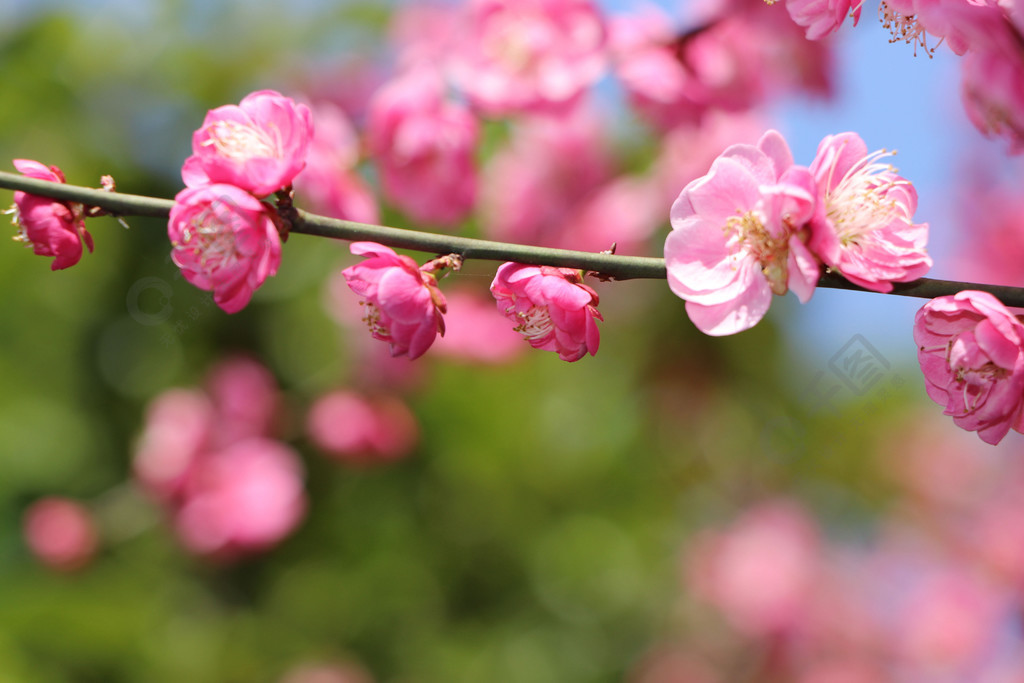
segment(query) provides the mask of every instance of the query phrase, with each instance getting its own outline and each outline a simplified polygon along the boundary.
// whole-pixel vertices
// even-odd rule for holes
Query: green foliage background
[[[780,493],[801,496],[839,528],[864,527],[885,504],[888,487],[873,454],[921,393],[914,367],[892,370],[908,380],[884,397],[847,398],[836,414],[821,411],[803,394],[815,370],[793,364],[777,325],[784,311],[734,339],[708,339],[698,335],[662,282],[628,282],[602,288],[602,349],[596,357],[565,365],[552,354],[532,353],[513,366],[481,367],[426,358],[428,382],[409,399],[422,427],[422,441],[412,458],[380,469],[347,469],[323,458],[302,436],[303,411],[318,393],[345,383],[349,341],[323,311],[324,283],[345,261],[345,246],[298,234],[286,245],[284,265],[245,311],[230,317],[204,304],[209,297],[175,277],[162,221],[132,218],[130,231],[106,217],[91,222],[97,252],[63,273],[13,243],[0,250],[0,627],[0,681],[43,683],[62,681],[273,681],[304,661],[359,661],[380,681],[617,681],[653,646],[703,628],[680,584],[679,558],[696,529],[755,500]],[[353,3],[290,13],[270,3],[196,3],[168,0],[134,11],[40,12],[0,27],[0,160],[26,157],[61,166],[70,182],[95,186],[109,172],[123,191],[169,197],[180,189],[179,167],[205,111],[264,86],[290,91],[304,76],[356,54],[377,57],[388,9],[385,3]],[[131,454],[147,401],[168,387],[196,385],[215,360],[240,349],[266,362],[289,395],[286,438],[304,454],[312,508],[302,528],[272,553],[228,566],[210,564],[181,550],[158,510],[130,486]],[[25,505],[47,493],[89,500],[100,518],[105,547],[90,568],[68,577],[42,569],[24,547],[20,525]],[[148,276],[171,282],[173,314],[163,325],[145,326],[131,317],[127,302],[133,284]],[[641,139],[634,158],[651,154],[651,141]]]

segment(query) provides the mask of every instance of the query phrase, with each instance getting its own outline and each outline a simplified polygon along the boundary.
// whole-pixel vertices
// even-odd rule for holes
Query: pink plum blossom
[[[561,359],[570,362],[577,361],[587,354],[595,355],[599,346],[599,332],[595,321],[603,319],[597,309],[599,298],[595,291],[583,283],[581,273],[573,269],[506,263],[499,267],[490,289],[497,302],[498,309],[515,324],[515,330],[524,336],[533,348],[557,352]]]
[[[281,259],[281,240],[275,223],[273,209],[244,190],[232,185],[217,184],[182,190],[175,198],[168,225],[168,233],[172,246],[172,258],[182,271],[186,280],[201,289],[213,291],[215,303],[227,313],[236,313],[248,304],[254,292],[270,276],[275,275]]]
[[[670,17],[652,6],[642,10],[614,17],[609,22],[609,39],[615,75],[625,88],[631,105],[648,121],[662,131],[669,131],[683,123],[693,124],[700,120],[704,108],[690,97],[691,73],[679,58],[673,44],[675,37]]]
[[[393,461],[408,455],[416,445],[419,434],[416,418],[405,404],[395,397],[366,397],[351,391],[337,390],[320,397],[310,409],[306,424],[309,437],[324,452],[340,461],[356,464]]]
[[[367,136],[370,153],[381,173],[381,183],[385,196],[415,220],[445,226],[453,226],[467,216],[476,201],[477,178],[474,156],[479,134],[477,119],[463,105],[445,99],[443,81],[433,68],[422,67],[410,71],[386,84],[375,94],[369,106]]]
[[[932,262],[925,249],[928,235],[928,224],[912,222],[918,196],[912,185],[897,174],[891,166],[877,161],[887,153],[881,151],[870,154],[861,138],[854,132],[825,137],[810,168],[818,187],[818,202],[816,214],[811,224],[812,233],[809,246],[823,261],[853,283],[874,291],[890,292],[893,282],[907,282],[920,278],[930,269]]]
[[[444,334],[443,314],[446,310],[446,302],[433,274],[420,269],[410,257],[396,254],[392,249],[372,242],[354,242],[350,248],[353,254],[368,257],[364,261],[345,269],[342,273],[349,287],[363,299],[364,318],[374,339],[389,342],[393,356],[407,355],[410,360],[420,357],[433,343],[438,333]]]
[[[313,131],[312,115],[308,107],[271,90],[261,90],[248,95],[237,105],[224,105],[208,112],[201,127],[193,134],[192,155],[183,164],[182,175],[187,187],[198,187],[209,184],[223,183],[237,186],[261,198],[286,188],[303,168]]]
[[[209,398],[202,391],[176,388],[164,392],[151,401],[146,411],[144,430],[136,445],[133,463],[135,475],[148,492],[161,502],[168,503],[178,500],[196,462],[205,453],[213,439],[217,423],[215,409]]]
[[[480,110],[489,115],[502,115],[532,111],[561,112],[602,76],[606,67],[606,28],[598,8],[589,0],[471,0],[468,5],[460,42],[449,66],[456,84]]]
[[[61,497],[46,497],[35,502],[24,512],[23,529],[26,541],[33,554],[47,566],[60,571],[73,571],[81,568],[91,560],[96,551],[98,542],[96,530],[92,515],[82,504]]]
[[[292,532],[304,516],[306,507],[301,460],[292,449],[280,442],[262,438],[251,438],[234,443],[223,450],[208,454],[199,461],[188,482],[182,505],[176,510],[175,524],[183,543],[193,552],[223,558],[266,549],[276,544]]]
[[[733,334],[753,327],[766,314],[773,294],[782,295],[792,288],[802,303],[810,299],[820,275],[819,263],[806,246],[804,224],[813,216],[815,191],[809,170],[794,166],[789,148],[779,133],[769,130],[756,145],[733,145],[716,159],[707,175],[688,184],[673,204],[670,214],[673,228],[666,240],[665,253],[670,289],[685,301],[688,315],[701,332],[715,336]]]
[[[838,30],[848,14],[852,15],[854,26],[858,23],[862,7],[862,3],[858,1],[855,3],[851,0],[786,0],[786,8],[793,21],[806,29],[805,37],[809,40],[818,40]]]
[[[822,563],[818,531],[813,521],[801,506],[788,501],[778,500],[764,503],[747,511],[727,529],[699,536],[687,559],[687,573],[692,589],[702,598],[718,608],[740,633],[760,637],[793,631],[807,619],[812,608]]]
[[[379,222],[379,212],[372,190],[356,169],[360,154],[358,136],[349,118],[339,106],[325,102],[312,107],[315,129],[306,159],[305,168],[295,177],[294,184],[296,190],[308,204],[312,211],[340,219],[373,224]]]
[[[980,49],[965,55],[962,64],[962,97],[967,114],[977,129],[988,137],[1001,136],[1009,140],[1011,151],[1017,153],[1024,152],[1024,58],[1019,51],[1015,54],[991,49]]]
[[[927,394],[945,408],[945,414],[953,417],[954,424],[966,430],[977,432],[985,443],[996,444],[1012,429],[1024,432],[1024,325],[995,297],[987,293],[969,290],[933,299],[916,314],[913,337],[919,348],[918,357],[925,378]]]
[[[83,242],[92,253],[94,242],[85,227],[83,206],[79,204],[30,194],[23,191],[14,191],[14,224],[20,227],[15,239],[30,245],[36,255],[55,257],[51,265],[51,271],[65,269],[78,263],[83,253]],[[59,183],[66,183],[62,170],[55,166],[47,167],[40,162],[24,159],[16,159],[12,162],[17,170],[28,177]]]
[[[228,444],[250,437],[271,435],[279,418],[282,401],[277,383],[273,375],[263,364],[252,358],[244,356],[228,357],[221,361],[209,371],[207,379],[207,392],[216,410],[216,430],[210,445]]]

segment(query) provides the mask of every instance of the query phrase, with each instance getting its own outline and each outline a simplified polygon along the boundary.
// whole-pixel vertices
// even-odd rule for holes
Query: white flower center
[[[788,291],[788,235],[781,239],[772,236],[765,227],[759,214],[752,210],[744,214],[729,218],[724,229],[728,237],[734,262],[740,260],[742,253],[750,254],[756,258],[774,294],[783,295]]]
[[[849,169],[844,176],[826,196],[826,209],[842,245],[859,244],[866,234],[889,224],[894,220],[902,220],[910,224],[912,218],[909,207],[889,196],[890,191],[901,185],[909,185],[909,182],[895,175],[896,169],[890,164],[877,161],[893,154],[883,149],[870,154]],[[835,161],[829,171],[828,185],[832,184],[835,167]],[[901,193],[895,193],[893,197],[899,197]]]
[[[229,218],[218,215],[218,206],[211,205],[193,217],[183,231],[182,241],[174,246],[188,250],[198,257],[202,269],[207,270],[233,265],[237,257],[235,234],[229,227]]]
[[[207,127],[209,138],[203,142],[203,146],[213,146],[220,155],[235,161],[243,161],[254,158],[281,158],[281,147],[280,134],[272,135],[270,130],[229,120],[221,120],[213,123]]]
[[[551,319],[549,311],[547,306],[541,306],[535,305],[526,311],[517,313],[516,315],[521,323],[513,329],[518,332],[531,341],[543,339],[549,336],[554,331],[554,324]]]

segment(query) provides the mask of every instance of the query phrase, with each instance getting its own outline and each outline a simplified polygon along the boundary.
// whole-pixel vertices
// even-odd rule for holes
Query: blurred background
[[[921,300],[820,289],[806,307],[787,296],[755,329],[713,340],[696,331],[663,281],[600,282],[601,352],[571,364],[527,346],[496,311],[487,291],[496,263],[473,263],[440,283],[449,300],[448,335],[418,361],[388,358],[386,345],[371,339],[339,272],[354,261],[345,244],[297,234],[285,244],[283,265],[241,313],[227,316],[177,274],[161,220],[98,218],[88,222],[97,250],[60,273],[15,242],[0,254],[0,649],[0,681],[286,681],[290,683],[628,681],[647,683],[738,681],[1011,681],[1021,677],[1020,589],[1024,584],[1024,482],[1018,433],[994,448],[957,429],[925,395],[910,330]],[[604,72],[570,108],[557,112],[490,112],[481,117],[472,152],[475,188],[454,213],[381,189],[381,171],[366,142],[376,94],[419,60],[443,62],[456,3],[270,2],[7,0],[0,7],[0,164],[25,157],[61,167],[70,183],[95,186],[109,173],[122,191],[170,198],[182,188],[180,167],[206,111],[269,87],[311,104],[321,139],[316,171],[297,181],[298,206],[357,220],[599,251],[618,241],[620,253],[660,255],[672,199],[730,143],[753,142],[771,126],[786,134],[798,163],[809,163],[822,136],[855,129],[871,148],[899,149],[894,162],[920,193],[917,219],[932,224],[933,276],[1019,284],[1020,165],[971,127],[958,100],[956,55],[940,48],[932,58],[890,38],[867,7],[861,24],[812,45],[778,5],[603,2],[598,6],[614,40]],[[664,56],[642,50],[669,45],[729,65],[731,80],[658,103]],[[444,94],[453,106],[471,107],[450,81]],[[423,194],[448,202],[426,174]]]

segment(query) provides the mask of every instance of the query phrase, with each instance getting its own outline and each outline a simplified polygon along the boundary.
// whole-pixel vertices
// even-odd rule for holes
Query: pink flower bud
[[[934,299],[923,307],[915,317],[914,338],[919,347],[918,356],[929,396],[945,408],[945,414],[953,417],[954,423],[963,429],[977,432],[985,443],[996,444],[1012,429],[1024,432],[1024,325],[995,297],[987,293],[969,290]]]
[[[599,298],[593,289],[583,284],[581,274],[573,269],[542,266],[531,266],[510,262],[500,266],[490,288],[500,311],[515,324],[515,330],[521,333],[534,348],[557,352],[562,360],[573,362],[588,354],[595,355],[599,346],[599,333],[595,320],[604,320],[597,309]]]
[[[309,108],[271,90],[263,90],[249,94],[237,105],[225,105],[208,112],[201,128],[194,133],[192,143],[193,155],[186,160],[182,169],[182,176],[188,188],[218,183],[234,185],[261,197],[274,193],[288,186],[305,165],[305,158],[313,132],[312,116]]]
[[[444,321],[442,315],[446,310],[446,302],[433,274],[422,271],[410,257],[396,254],[391,248],[371,242],[354,242],[350,247],[353,254],[368,257],[365,261],[345,269],[342,273],[350,289],[363,298],[364,318],[373,337],[390,344],[392,356],[407,355],[411,360],[421,356],[433,343],[438,333],[444,335]]]
[[[370,463],[396,460],[410,453],[418,438],[418,426],[415,418],[407,406],[398,399],[386,397],[371,399],[352,392],[338,390],[320,397],[311,408],[307,421],[307,430],[313,442],[326,453],[342,461],[352,463]]]
[[[51,497],[36,501],[26,511],[24,518],[24,534],[30,549],[44,564],[61,571],[72,571],[80,568],[89,562],[95,552],[97,544],[97,535],[91,515],[83,505],[67,499]]]
[[[14,205],[15,223],[20,229],[15,239],[31,246],[36,255],[55,257],[50,268],[55,271],[78,264],[83,252],[83,241],[91,253],[94,247],[91,235],[86,231],[82,205],[30,194],[22,191],[14,191]],[[25,159],[16,159],[12,162],[17,170],[28,177],[60,183],[66,182],[63,174],[57,166],[47,167],[39,162]]]
[[[236,313],[247,305],[256,289],[270,276],[275,274],[281,259],[281,240],[273,219],[273,209],[247,192],[232,185],[219,184],[186,189],[179,193],[171,210],[168,231],[172,247],[172,258],[181,269],[186,280],[201,289],[213,291],[215,302],[227,313]]]

